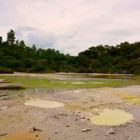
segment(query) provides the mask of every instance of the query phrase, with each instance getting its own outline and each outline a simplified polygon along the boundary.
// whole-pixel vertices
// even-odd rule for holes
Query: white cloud
[[[93,45],[104,44],[115,44],[119,43],[123,41],[129,41],[131,42],[139,40],[140,32],[140,1],[136,0],[131,1],[129,0],[70,0],[30,0],[26,1],[20,0],[5,0],[7,1],[0,0],[0,19],[2,19],[0,23],[0,28],[1,34],[4,34],[11,28],[15,29],[17,33],[17,38],[24,39],[27,43],[31,44],[36,43],[38,47],[46,48],[50,47],[58,49],[66,53],[71,53],[72,55],[76,55],[79,52],[84,50]]]

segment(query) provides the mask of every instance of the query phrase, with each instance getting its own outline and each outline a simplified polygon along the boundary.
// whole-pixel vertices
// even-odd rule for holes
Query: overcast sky
[[[16,32],[16,38],[25,40],[26,44],[36,44],[37,47],[46,48],[54,48],[60,50],[61,52],[68,53],[72,55],[77,55],[79,52],[89,48],[89,47],[101,44],[115,45],[121,42],[127,41],[131,42],[140,41],[140,0],[0,0],[0,35],[6,37],[6,33],[11,29],[14,29]]]

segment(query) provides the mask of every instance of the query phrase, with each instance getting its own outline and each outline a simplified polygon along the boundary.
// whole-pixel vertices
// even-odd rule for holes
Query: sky
[[[16,34],[16,39],[23,40],[29,45],[35,44],[39,48],[53,48],[58,50],[66,54],[76,55],[80,52],[85,50],[92,46],[96,46],[101,44],[106,45],[116,45],[120,43],[125,41],[132,42],[140,41],[140,0],[0,0],[0,36],[3,36],[5,41],[7,32],[11,29],[15,30]]]

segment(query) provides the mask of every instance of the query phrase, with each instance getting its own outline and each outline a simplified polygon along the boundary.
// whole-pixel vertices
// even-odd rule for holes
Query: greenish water
[[[124,124],[129,121],[133,120],[133,115],[124,111],[116,109],[112,110],[113,109],[104,109],[103,112],[102,112],[98,115],[90,118],[91,123],[98,125],[119,125]]]
[[[119,87],[132,85],[136,85],[140,84],[140,77],[138,76],[132,76],[127,79],[115,79],[105,78],[107,79],[100,78],[91,80],[89,77],[89,80],[77,80],[75,81],[73,77],[73,80],[66,80],[50,79],[46,77],[38,77],[22,76],[4,75],[0,75],[0,79],[4,79],[8,82],[13,83],[17,83],[22,85],[23,87],[28,88],[39,88],[56,89],[68,89],[85,88],[90,88],[107,87]],[[78,75],[79,77],[79,74]],[[76,75],[75,76],[76,78]]]

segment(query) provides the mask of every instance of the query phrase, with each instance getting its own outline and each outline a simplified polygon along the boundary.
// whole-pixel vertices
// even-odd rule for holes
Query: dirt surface
[[[61,90],[48,90],[41,92],[41,90],[26,89],[22,91],[22,95],[13,96],[10,98],[1,98],[4,96],[8,96],[9,92],[7,91],[0,91],[0,135],[0,140],[140,140],[140,104],[135,104],[126,102],[125,98],[140,98],[140,86],[129,86],[131,87],[115,88],[107,88],[85,89]],[[118,109],[132,114],[134,119],[130,122],[116,126],[107,125],[99,126],[91,123],[90,118],[100,114],[104,109]],[[43,100],[60,102],[65,104],[65,107],[49,108],[45,108],[30,106],[26,106],[25,103],[30,100],[35,98],[38,99]]]

